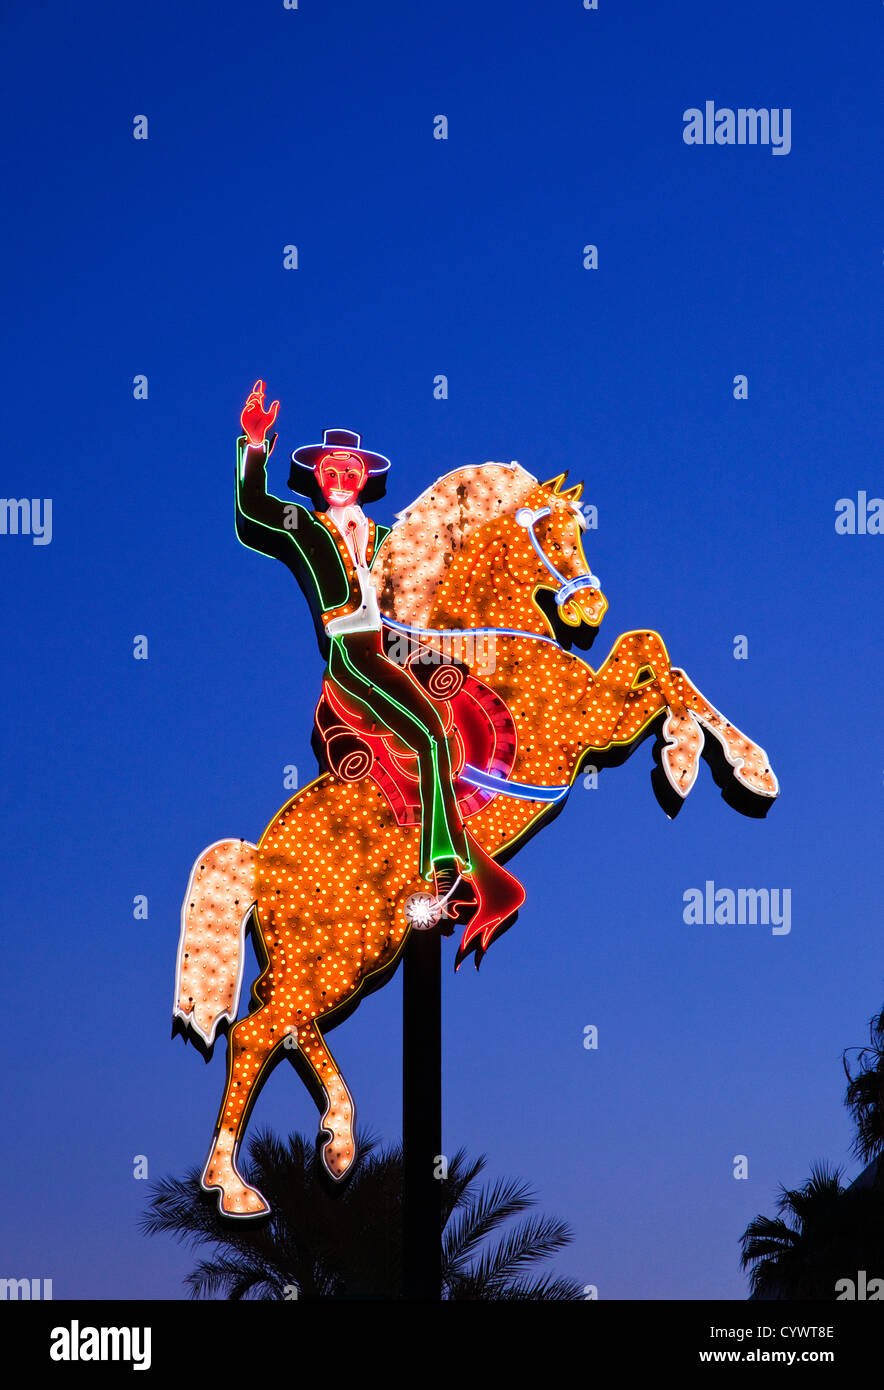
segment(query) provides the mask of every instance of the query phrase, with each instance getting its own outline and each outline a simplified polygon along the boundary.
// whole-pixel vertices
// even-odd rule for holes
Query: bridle
[[[539,520],[551,514],[552,508],[548,506],[534,511],[526,507],[519,508],[514,515],[515,522],[526,529],[534,550],[545,566],[559,582],[559,587],[555,594],[556,607],[562,607],[579,590],[587,587],[600,589],[600,581],[594,574],[590,573],[569,580],[564,577],[552,563],[541,546],[534,528]]]

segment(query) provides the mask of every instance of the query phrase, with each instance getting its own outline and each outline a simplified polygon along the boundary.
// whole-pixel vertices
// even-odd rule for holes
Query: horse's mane
[[[513,514],[539,485],[538,480],[515,462],[510,464],[487,462],[481,465],[457,469],[438,479],[401,512],[382,546],[378,567],[382,584],[381,608],[389,615],[414,627],[428,627],[435,597],[447,570],[477,528],[501,514]]]

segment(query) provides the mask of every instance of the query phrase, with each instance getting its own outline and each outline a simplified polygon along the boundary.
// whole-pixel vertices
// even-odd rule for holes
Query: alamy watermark
[[[400,665],[441,666],[462,663],[479,676],[493,673],[496,668],[496,635],[494,631],[440,630],[432,632],[433,645],[409,633],[398,633],[386,643],[386,655],[388,660]]]
[[[52,1300],[52,1278],[0,1278],[0,1300],[9,1301],[28,1300],[39,1300],[43,1301]]]
[[[52,499],[16,499],[0,498],[0,535],[31,535],[33,545],[48,545],[52,539]]]
[[[704,888],[688,888],[683,895],[683,921],[689,925],[759,925],[770,926],[772,935],[788,935],[791,930],[791,889],[743,888],[738,889],[716,888],[713,880],[706,880]]]
[[[858,1270],[856,1278],[842,1278],[837,1281],[835,1287],[836,1297],[835,1301],[884,1301],[884,1278],[868,1278],[866,1270]]]
[[[683,141],[689,145],[768,145],[774,155],[787,155],[791,149],[791,108],[716,108],[714,100],[706,100],[703,108],[689,108],[683,112]]]
[[[67,1327],[59,1326],[52,1329],[49,1353],[50,1359],[60,1362],[97,1361],[130,1361],[134,1371],[147,1370],[151,1365],[151,1327],[110,1327],[82,1326],[75,1318]]]
[[[859,490],[855,500],[851,498],[841,498],[836,501],[834,529],[837,534],[858,535],[884,535],[884,499],[877,497],[869,497],[865,490]]]

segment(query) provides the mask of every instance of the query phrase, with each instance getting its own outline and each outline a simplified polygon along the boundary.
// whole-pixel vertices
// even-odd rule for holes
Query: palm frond
[[[494,1230],[505,1221],[521,1214],[531,1206],[535,1199],[530,1186],[517,1181],[498,1179],[489,1190],[482,1191],[459,1209],[446,1230],[443,1242],[443,1261],[454,1268],[463,1263]]]
[[[497,1301],[586,1301],[584,1287],[570,1279],[546,1274],[532,1280],[524,1278],[513,1282],[494,1296]]]
[[[502,1291],[510,1280],[521,1273],[525,1266],[549,1258],[572,1240],[572,1234],[565,1224],[552,1218],[532,1217],[521,1223],[514,1229],[504,1235],[495,1247],[482,1252],[471,1273],[483,1284],[495,1291]]]

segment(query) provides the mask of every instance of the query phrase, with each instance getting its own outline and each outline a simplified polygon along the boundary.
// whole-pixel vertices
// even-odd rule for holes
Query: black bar
[[[441,1296],[442,1183],[436,1172],[441,1151],[441,935],[436,927],[429,930],[412,930],[404,951],[403,980],[403,1298],[439,1301]]]
[[[263,1365],[291,1356],[293,1333],[308,1318],[312,1328],[340,1339],[341,1315],[332,1299],[318,1298],[308,1314],[296,1300],[281,1305],[270,1300],[194,1301],[183,1297],[177,1301],[23,1301],[3,1310],[5,1346],[39,1371],[41,1385],[72,1385],[134,1384],[136,1389],[180,1376],[183,1339],[207,1357],[222,1347],[226,1382],[235,1374],[244,1384],[255,1379],[255,1347],[260,1347]],[[869,1384],[869,1366],[880,1365],[881,1313],[868,1302],[591,1301],[563,1316],[556,1330],[556,1345],[579,1355],[591,1337],[594,1358],[640,1372],[641,1383],[660,1384],[660,1366],[677,1371],[713,1366],[707,1383],[715,1386],[714,1365],[737,1361],[754,1370],[758,1364],[819,1362],[836,1373],[820,1384]],[[84,1361],[79,1344],[85,1328],[122,1328],[139,1331],[138,1352],[147,1351],[146,1329],[150,1329],[149,1351],[135,1375],[135,1360]],[[462,1340],[435,1336],[431,1355],[441,1371],[463,1376]],[[380,1378],[390,1376],[390,1344],[377,1337],[360,1347],[360,1368],[376,1369]],[[548,1325],[527,1311],[528,1324],[506,1324],[516,1338],[535,1328],[540,1336]],[[701,1377],[680,1378],[703,1386]]]

